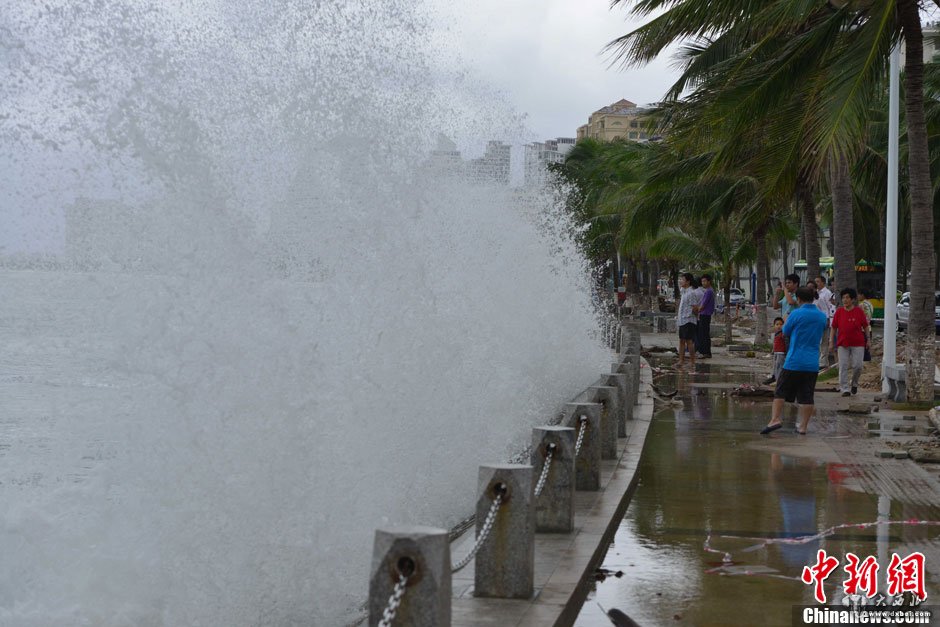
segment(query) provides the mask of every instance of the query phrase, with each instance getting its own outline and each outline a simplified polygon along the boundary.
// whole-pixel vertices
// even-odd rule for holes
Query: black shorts
[[[681,326],[678,331],[680,340],[693,340],[696,338],[697,330],[697,325],[694,323],[686,323]]]
[[[776,384],[774,398],[783,399],[787,402],[796,402],[802,405],[813,405],[815,386],[819,371],[798,371],[783,369]]]

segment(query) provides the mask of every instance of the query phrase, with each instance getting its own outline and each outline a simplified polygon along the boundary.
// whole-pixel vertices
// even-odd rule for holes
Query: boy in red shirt
[[[830,351],[838,350],[840,389],[843,397],[856,394],[863,363],[865,346],[867,345],[869,324],[863,309],[855,305],[856,291],[852,288],[844,288],[840,293],[843,305],[837,309],[832,319],[830,331]],[[851,372],[851,385],[849,385],[849,376]]]

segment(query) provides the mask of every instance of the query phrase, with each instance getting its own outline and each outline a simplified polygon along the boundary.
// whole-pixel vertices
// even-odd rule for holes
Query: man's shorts
[[[686,323],[681,326],[678,331],[680,340],[692,340],[696,339],[697,325],[694,323]]]
[[[813,405],[815,385],[817,380],[818,371],[798,371],[783,369],[776,384],[774,398],[783,399],[787,402],[796,402],[802,405]]]

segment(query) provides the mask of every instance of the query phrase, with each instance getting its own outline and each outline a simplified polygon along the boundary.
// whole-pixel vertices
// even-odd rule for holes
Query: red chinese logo
[[[854,595],[859,594],[859,588],[869,598],[874,597],[878,589],[877,574],[880,568],[874,556],[868,556],[864,561],[860,561],[858,557],[852,553],[847,553],[846,557],[847,563],[843,569],[848,573],[848,577],[842,585],[846,595]]]
[[[801,578],[802,581],[807,584],[815,583],[814,595],[818,603],[826,603],[826,598],[823,583],[838,566],[839,562],[835,557],[828,556],[824,550],[820,549],[817,553],[817,562],[812,566],[808,566],[804,567]]]
[[[924,574],[925,556],[919,552],[915,552],[902,559],[894,552],[886,572],[888,584],[887,591],[888,595],[893,596],[899,595],[909,591],[916,595],[920,599],[926,599]]]
[[[896,553],[892,555],[891,560],[886,570],[887,582],[887,594],[899,601],[905,593],[912,593],[918,603],[926,599],[925,580],[925,556],[919,552],[915,552],[902,559]],[[846,598],[861,599],[870,603],[875,600],[878,589],[877,575],[879,570],[879,564],[874,556],[867,556],[863,561],[853,553],[847,553],[844,569],[848,576],[842,583]],[[829,555],[823,550],[818,550],[816,564],[803,568],[801,579],[805,584],[815,584],[814,595],[818,603],[826,603],[824,582],[840,564],[838,559]],[[883,603],[884,595],[880,595]]]

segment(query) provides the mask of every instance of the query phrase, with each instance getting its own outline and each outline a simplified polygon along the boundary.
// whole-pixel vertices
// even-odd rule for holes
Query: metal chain
[[[408,577],[402,574],[395,586],[392,593],[389,598],[388,603],[383,613],[382,618],[379,623],[379,627],[391,627],[402,599],[407,583]]]
[[[537,483],[534,494],[537,498],[541,494],[547,479],[555,448],[555,444],[550,444],[547,449],[547,453],[542,471]]]
[[[455,565],[452,566],[452,573],[456,573],[463,568],[470,562],[486,540],[494,523],[497,511],[502,503],[502,492],[496,496],[486,517],[479,535],[474,546],[466,557],[461,560]]]
[[[575,447],[575,457],[577,457],[583,442],[584,435],[588,421],[588,419],[586,416],[582,415],[579,420],[580,426],[576,444]]]

